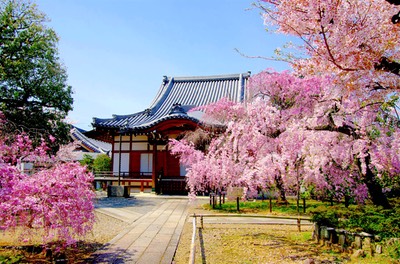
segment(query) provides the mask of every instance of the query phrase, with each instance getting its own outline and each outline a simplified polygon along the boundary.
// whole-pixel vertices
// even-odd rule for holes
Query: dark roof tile
[[[83,134],[81,129],[74,127],[71,130],[70,134],[73,139],[79,142],[87,149],[89,149],[94,152],[99,153],[108,153],[111,149],[112,147],[110,143],[108,143],[94,139],[88,137]]]
[[[236,102],[240,102],[244,100],[245,94],[245,90],[250,73],[245,73],[241,74],[236,74],[212,76],[188,77],[172,77],[164,78],[160,88],[149,108],[143,111],[129,115],[113,115],[113,118],[107,119],[93,118],[93,127],[121,129],[142,130],[148,129],[158,124],[163,121],[171,119],[187,119],[195,122],[199,122],[199,114],[193,115],[188,113],[190,109],[216,102],[223,98],[227,98]],[[176,105],[180,105],[179,108],[175,107]]]

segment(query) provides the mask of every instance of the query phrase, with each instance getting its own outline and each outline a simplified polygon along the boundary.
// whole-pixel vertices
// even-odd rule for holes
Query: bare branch
[[[292,64],[292,62],[288,60],[283,59],[279,59],[270,57],[258,56],[250,56],[243,53],[239,50],[236,48],[233,49],[240,54],[242,56],[246,58],[257,59],[261,59],[273,61],[280,61],[285,62],[291,64]]]

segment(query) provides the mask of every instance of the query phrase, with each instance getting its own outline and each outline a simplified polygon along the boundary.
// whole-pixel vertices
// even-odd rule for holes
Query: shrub
[[[337,206],[332,206],[328,207],[324,206],[320,206],[310,210],[311,216],[311,221],[312,221],[320,225],[338,228],[342,228],[354,232],[365,232],[380,236],[383,238],[396,237],[400,237],[400,209],[399,207],[392,209],[384,209],[381,207],[367,205],[365,206],[351,206],[347,209]]]
[[[110,171],[111,169],[111,160],[109,156],[105,154],[100,154],[94,159],[93,164],[93,168],[95,172],[106,171]]]
[[[394,259],[400,259],[400,241],[398,240],[391,241],[389,240],[388,242],[387,249],[389,256]]]
[[[338,219],[339,218],[336,212],[336,207],[329,207],[329,208],[325,206],[319,206],[310,210],[311,217],[311,221],[316,223],[320,226],[338,227]]]
[[[84,153],[82,161],[81,159],[80,162],[81,165],[86,165],[88,171],[93,171],[93,165],[94,161],[93,157],[87,154],[85,154]]]

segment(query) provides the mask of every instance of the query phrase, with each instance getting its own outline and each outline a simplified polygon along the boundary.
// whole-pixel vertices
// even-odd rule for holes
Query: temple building
[[[164,77],[160,88],[150,107],[143,111],[128,115],[115,115],[111,118],[93,118],[93,125],[96,138],[111,143],[111,155],[113,167],[112,175],[102,177],[108,184],[130,186],[138,191],[149,191],[166,194],[187,194],[185,177],[187,169],[179,163],[179,159],[171,154],[168,147],[169,139],[178,137],[187,130],[193,130],[202,125],[200,121],[202,114],[198,107],[216,102],[223,98],[227,98],[232,101],[241,102],[245,99],[247,82],[250,76],[250,72],[240,74],[194,77]],[[197,108],[194,112],[190,109]]]

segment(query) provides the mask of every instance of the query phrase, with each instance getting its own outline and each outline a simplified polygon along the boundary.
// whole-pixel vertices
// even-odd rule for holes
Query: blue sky
[[[281,46],[289,40],[286,36],[267,33],[258,9],[252,9],[252,1],[242,0],[153,0],[36,0],[37,8],[46,14],[50,20],[48,26],[54,29],[60,38],[59,49],[61,61],[67,69],[70,84],[74,92],[74,109],[68,116],[74,125],[86,130],[91,130],[92,117],[109,118],[114,114],[130,114],[146,109],[159,89],[163,75],[172,76],[197,76],[239,73],[250,71],[254,74],[268,68],[274,68],[280,71],[288,68],[288,64],[266,60],[245,58],[236,52],[235,48],[250,56],[272,56],[275,49]]]

